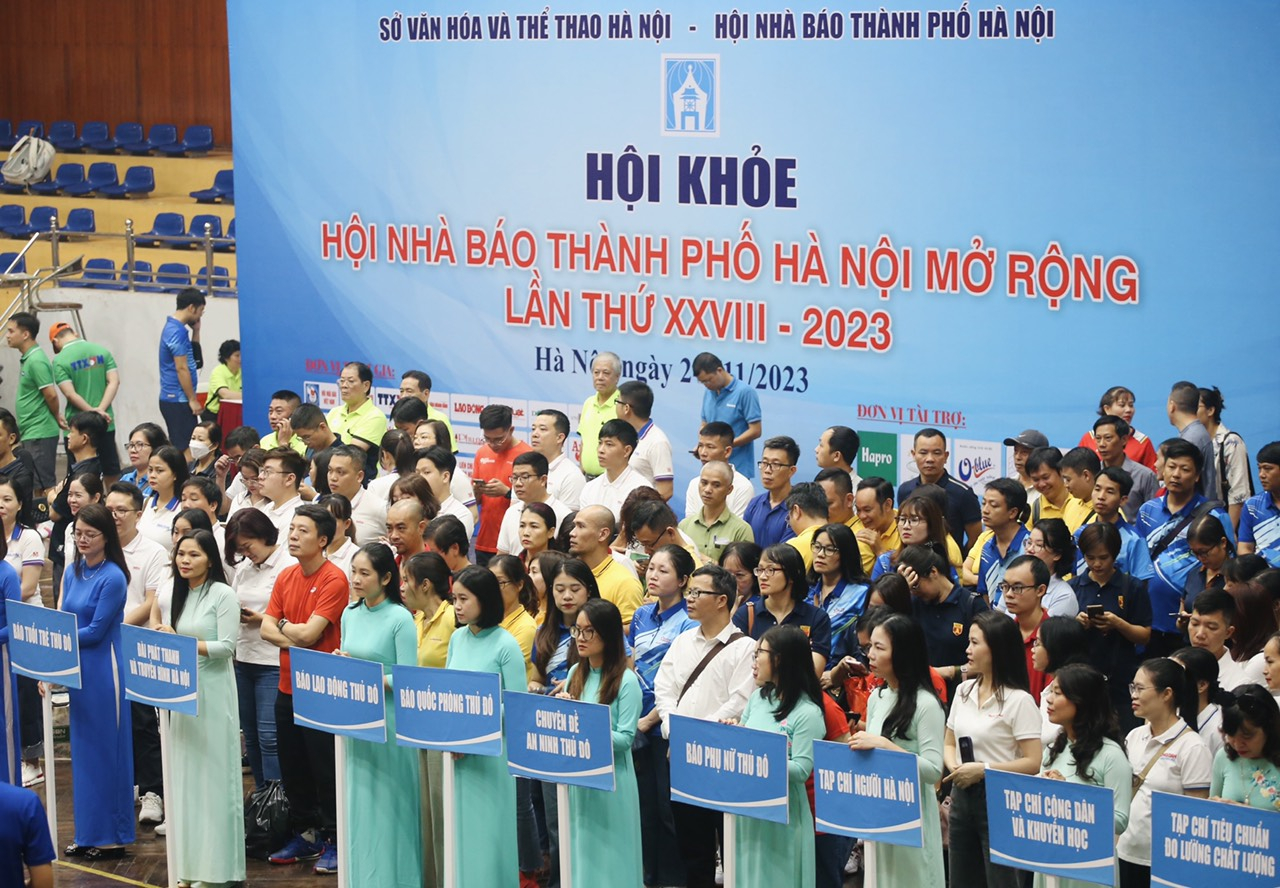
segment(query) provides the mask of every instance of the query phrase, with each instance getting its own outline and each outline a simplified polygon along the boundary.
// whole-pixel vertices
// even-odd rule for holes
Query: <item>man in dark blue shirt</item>
[[[761,485],[765,490],[749,502],[743,516],[752,529],[755,543],[764,548],[796,536],[789,525],[786,501],[791,492],[791,480],[795,473],[799,455],[798,445],[790,436],[779,436],[768,439],[763,446],[762,457],[758,465],[761,475]]]
[[[30,790],[0,782],[0,886],[22,886],[24,882],[24,865],[29,872],[31,888],[53,888],[52,862],[56,857],[51,840],[45,811],[38,796]]]
[[[913,614],[924,632],[929,662],[953,688],[964,676],[970,627],[977,614],[990,609],[984,599],[953,582],[950,565],[944,552],[935,551],[932,544],[906,546],[899,554],[898,569],[911,587]]]
[[[899,485],[897,502],[902,503],[921,484],[934,484],[943,489],[947,497],[946,518],[949,532],[963,552],[967,553],[981,531],[981,506],[976,495],[970,487],[950,476],[946,469],[949,455],[945,433],[937,429],[925,428],[915,434],[912,453],[920,475]]]

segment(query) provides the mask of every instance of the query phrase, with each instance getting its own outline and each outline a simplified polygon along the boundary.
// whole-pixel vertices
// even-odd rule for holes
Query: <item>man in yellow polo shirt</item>
[[[628,630],[634,613],[643,601],[643,589],[636,575],[614,559],[609,547],[616,532],[616,525],[611,511],[603,506],[587,506],[576,513],[570,535],[569,548],[570,554],[582,560],[593,571],[601,597],[615,604],[621,613],[624,631]]]
[[[358,447],[366,455],[365,466],[365,478],[377,477],[379,451],[383,434],[387,431],[387,418],[371,398],[373,375],[369,366],[361,362],[349,362],[344,367],[338,379],[338,386],[343,403],[329,412],[326,418],[329,427],[344,443]]]
[[[582,443],[580,462],[584,473],[589,479],[599,476],[604,471],[599,463],[597,453],[600,427],[606,422],[617,418],[616,404],[619,396],[617,388],[621,373],[621,361],[615,353],[601,351],[592,362],[592,379],[596,394],[587,398],[583,405],[578,428]]]
[[[286,446],[305,457],[307,446],[295,433],[291,424],[291,419],[294,412],[302,403],[299,394],[290,390],[279,390],[272,394],[268,407],[268,421],[272,431],[260,439],[259,446],[269,451],[278,447]]]
[[[813,561],[812,546],[813,537],[820,528],[830,523],[828,505],[826,494],[819,484],[810,482],[804,482],[792,486],[791,491],[786,500],[788,522],[795,536],[785,542],[797,549],[803,557],[806,571],[811,570]]]
[[[894,489],[892,484],[883,478],[872,476],[859,481],[855,494],[855,507],[863,528],[855,533],[864,551],[868,548],[872,549],[873,559],[886,552],[898,551],[903,545],[897,522],[897,511],[894,507]]]
[[[1030,513],[1025,523],[1029,530],[1040,520],[1051,518],[1061,518],[1073,533],[1083,524],[1090,510],[1089,505],[1072,496],[1066,485],[1061,472],[1062,453],[1055,446],[1035,449],[1027,459],[1026,470],[1040,496],[1031,504]]]

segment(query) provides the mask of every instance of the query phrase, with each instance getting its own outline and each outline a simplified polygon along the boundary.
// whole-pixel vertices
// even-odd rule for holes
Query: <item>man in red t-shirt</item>
[[[329,653],[339,648],[341,615],[349,600],[349,584],[343,571],[326,558],[326,548],[336,532],[336,522],[325,507],[308,504],[297,507],[288,527],[288,553],[299,562],[280,572],[260,624],[262,638],[280,648],[280,675],[275,709],[278,754],[285,791],[290,803],[290,825],[296,836],[283,848],[268,858],[272,864],[291,864],[299,860],[318,858],[315,873],[337,872],[335,746],[331,735],[295,724],[289,650],[295,646]]]
[[[502,520],[511,501],[510,481],[514,458],[533,449],[528,444],[516,439],[513,434],[512,409],[507,405],[490,404],[482,410],[479,417],[479,423],[486,442],[477,451],[473,471],[473,482],[480,505],[480,520],[475,542],[476,562],[483,567],[496,552]]]

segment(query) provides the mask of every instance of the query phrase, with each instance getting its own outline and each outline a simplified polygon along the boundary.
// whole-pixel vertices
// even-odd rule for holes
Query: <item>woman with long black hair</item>
[[[1118,722],[1106,692],[1107,679],[1101,672],[1086,664],[1074,664],[1059,669],[1051,685],[1048,711],[1050,719],[1063,730],[1044,753],[1041,777],[1111,789],[1114,795],[1113,830],[1118,837],[1128,826],[1133,774],[1123,747]],[[1056,883],[1063,888],[1084,888],[1090,883],[1060,877]],[[1045,877],[1038,873],[1034,882],[1037,887],[1045,885]]]
[[[933,686],[923,631],[912,618],[894,613],[873,629],[868,654],[871,670],[885,684],[869,695],[867,729],[856,733],[849,745],[852,750],[885,749],[917,755],[921,787],[931,787],[942,778],[945,716]],[[917,848],[881,843],[876,846],[877,880],[880,885],[942,886],[945,881],[938,808],[936,804],[921,804],[923,847]]]
[[[158,599],[152,606],[151,629],[196,637],[198,716],[170,713],[171,780],[166,819],[167,837],[174,842],[176,875],[186,884],[236,883],[245,879],[245,850],[242,771],[240,761],[240,722],[233,661],[239,632],[239,604],[231,587],[227,584],[216,540],[209,530],[194,530],[183,535],[176,544],[171,562],[173,586],[169,621],[163,620]]]
[[[1225,747],[1222,730],[1222,710],[1231,695],[1221,689],[1219,684],[1218,661],[1211,653],[1202,648],[1186,647],[1175,651],[1172,658],[1183,666],[1187,673],[1188,679],[1196,691],[1197,703],[1194,721],[1188,722],[1197,732],[1212,756]]]
[[[788,820],[785,825],[735,815],[737,884],[743,888],[774,888],[781,885],[807,886],[815,883],[814,825],[804,784],[813,770],[813,743],[826,735],[821,698],[822,693],[813,664],[809,641],[802,629],[789,625],[777,625],[765,632],[758,640],[753,673],[757,688],[748,701],[739,724],[749,728],[786,734],[788,738]]]

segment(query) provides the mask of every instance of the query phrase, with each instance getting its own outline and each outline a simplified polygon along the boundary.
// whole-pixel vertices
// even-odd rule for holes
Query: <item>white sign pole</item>
[[[338,865],[338,888],[348,888],[349,846],[349,825],[347,821],[346,788],[346,767],[345,750],[342,736],[334,735],[335,749],[335,784],[336,820],[336,842]]]
[[[162,780],[166,809],[166,820],[170,813],[177,805],[172,793],[171,767],[169,741],[169,711],[162,709],[157,712],[162,764]],[[176,830],[170,830],[166,825],[166,863],[169,888],[177,888],[179,878],[176,871],[175,854],[175,844],[178,840]]]
[[[561,888],[572,888],[573,884],[571,849],[570,824],[569,820],[570,808],[569,785],[565,784],[557,784],[557,788],[559,863],[561,883]]]
[[[863,861],[864,885],[873,888],[878,885],[877,861],[876,852],[876,843],[868,841],[864,841],[863,846],[864,852]]]
[[[1045,888],[1058,888],[1059,882],[1059,877],[1051,875],[1046,875],[1045,880]]]
[[[457,873],[457,830],[455,800],[456,796],[455,785],[455,754],[447,751],[442,753],[443,760],[442,767],[442,809],[444,813],[443,836],[443,863],[444,885],[448,888],[458,888]]]
[[[736,835],[735,815],[725,813],[722,818],[723,826],[723,837],[722,870],[724,878],[724,888],[733,888],[736,884],[736,866],[735,857]]]
[[[48,825],[56,856],[59,848],[58,835],[57,798],[55,769],[54,728],[52,697],[52,688],[45,683],[42,694],[44,767],[45,779],[45,800]]]

